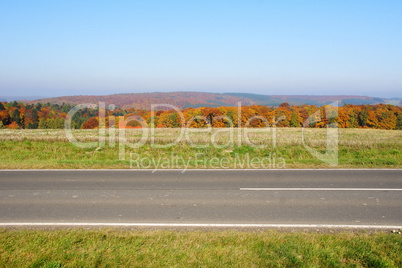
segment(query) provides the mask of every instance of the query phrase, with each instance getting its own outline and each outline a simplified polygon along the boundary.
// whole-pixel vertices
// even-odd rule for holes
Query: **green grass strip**
[[[0,267],[7,267],[402,267],[402,236],[398,234],[384,233],[305,233],[301,232],[291,233],[273,231],[259,232],[227,231],[135,231],[111,229],[93,230],[71,229],[50,230],[0,229]]]

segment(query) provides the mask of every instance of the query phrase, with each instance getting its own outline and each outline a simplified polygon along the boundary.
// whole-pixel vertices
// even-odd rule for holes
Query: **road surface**
[[[150,171],[126,170],[34,170],[12,171],[2,170],[0,174],[0,226],[17,225],[65,225],[84,224],[166,226],[270,226],[372,226],[395,227],[402,226],[402,170],[196,170],[183,172],[174,170],[158,171],[154,173]]]

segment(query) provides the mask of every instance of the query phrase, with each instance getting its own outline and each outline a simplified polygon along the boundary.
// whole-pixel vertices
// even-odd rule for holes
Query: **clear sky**
[[[331,94],[364,95],[384,97],[402,97],[402,0],[391,0],[281,1],[246,0],[242,1],[224,0],[181,1],[177,0],[107,1],[96,0],[36,1],[9,0],[0,2],[0,95],[26,95],[49,96],[135,92],[176,91],[239,92],[270,94],[290,94],[327,95]]]

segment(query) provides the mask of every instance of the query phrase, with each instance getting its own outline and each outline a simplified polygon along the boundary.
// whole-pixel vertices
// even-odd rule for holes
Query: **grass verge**
[[[177,232],[167,231],[133,231],[110,229],[97,230],[65,229],[46,231],[42,230],[0,229],[0,266],[5,267],[114,267],[118,266],[131,267],[281,267],[402,267],[402,235],[386,233],[337,233],[333,234],[317,233],[286,233],[274,231],[260,232],[225,231],[216,232],[188,231]]]
[[[180,129],[158,129],[154,138],[155,144],[151,144],[150,138],[141,147],[133,149],[128,146],[119,147],[119,141],[115,138],[106,137],[105,146],[97,146],[90,148],[80,148],[67,141],[63,130],[0,130],[0,168],[4,169],[35,168],[33,169],[50,168],[146,168],[152,169],[159,168],[271,168],[326,168],[331,167],[308,151],[307,146],[321,153],[325,153],[326,145],[326,129],[307,129],[303,135],[302,129],[292,128],[277,128],[273,136],[272,129],[260,130],[247,134],[250,144],[243,135],[241,143],[236,142],[236,132],[231,142],[230,133],[218,132],[222,129],[217,129],[211,134],[193,133],[174,145],[161,148],[155,147],[173,142],[180,134]],[[402,131],[377,130],[369,129],[339,129],[338,143],[338,168],[402,168]],[[83,142],[99,142],[98,130],[80,130],[74,134],[77,139]],[[141,138],[142,130],[127,130],[125,134],[128,143],[133,144]]]

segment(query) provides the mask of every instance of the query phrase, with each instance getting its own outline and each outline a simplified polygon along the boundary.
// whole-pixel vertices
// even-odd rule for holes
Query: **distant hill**
[[[357,105],[364,104],[371,104],[386,103],[386,99],[372,97],[362,96],[354,96],[342,95],[328,96],[306,95],[266,95],[243,93],[227,93],[233,96],[241,97],[249,99],[255,102],[255,104],[276,106],[282,103],[286,102],[292,105],[302,105],[304,104],[321,106],[335,101],[339,101],[344,104],[353,104]]]
[[[392,98],[394,99],[388,99],[364,96],[349,96],[345,95],[337,96],[293,95],[268,95],[244,93],[222,93],[186,92],[154,92],[152,93],[135,93],[125,94],[103,95],[95,96],[91,95],[69,96],[32,100],[27,103],[48,103],[58,104],[67,103],[72,104],[105,102],[106,105],[113,104],[119,107],[131,107],[139,109],[150,109],[152,104],[171,104],[181,109],[188,108],[230,106],[236,106],[240,101],[242,105],[258,105],[277,106],[282,103],[286,102],[292,105],[301,105],[305,104],[321,106],[336,101],[340,101],[340,105],[347,104],[361,105],[362,104],[378,104],[380,103],[398,105],[402,105],[402,99]]]
[[[38,96],[0,96],[0,101],[5,102],[18,101],[22,102],[26,102],[31,100],[35,100],[44,97]]]
[[[153,93],[140,93],[120,94],[95,96],[91,95],[69,96],[50,98],[41,99],[30,101],[28,103],[48,103],[46,102],[57,104],[67,103],[71,104],[90,103],[96,104],[99,102],[105,102],[106,105],[113,104],[120,107],[132,107],[140,109],[150,109],[152,104],[170,104],[182,109],[192,107],[208,107],[231,106],[235,106],[240,100],[243,105],[252,105],[254,102],[241,97],[233,96],[229,94],[195,92],[172,92],[168,93],[164,92],[155,92]]]

